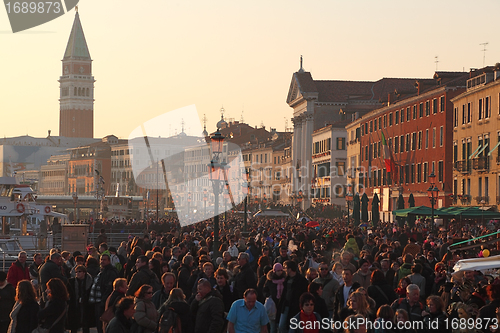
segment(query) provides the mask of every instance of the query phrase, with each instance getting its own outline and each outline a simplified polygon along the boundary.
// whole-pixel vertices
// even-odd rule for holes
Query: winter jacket
[[[335,295],[336,292],[339,287],[339,284],[337,280],[333,278],[333,277],[330,273],[325,277],[320,277],[316,278],[313,282],[320,283],[323,287],[323,292],[321,297],[323,298],[327,306],[328,310],[329,311],[333,311]]]
[[[34,300],[32,300],[22,304],[20,309],[17,315],[17,319],[15,327],[15,333],[32,332],[38,325],[38,317],[37,317],[39,310],[39,304]]]
[[[141,286],[145,284],[151,285],[151,279],[156,277],[155,273],[154,273],[149,269],[147,265],[140,267],[136,273],[135,272],[133,276],[129,283],[129,287],[127,293],[128,296],[132,295],[136,294],[135,293],[140,287]]]
[[[415,273],[408,276],[413,284],[416,284],[420,289],[420,297],[423,301],[426,297],[426,279],[420,274],[415,274]]]
[[[386,305],[391,305],[398,297],[392,287],[385,280],[382,282],[377,282],[372,285],[368,287],[367,292],[370,297],[375,301],[376,305],[376,310],[383,305],[388,304]]]
[[[198,301],[195,298],[191,303],[190,308],[192,317],[195,321],[194,326],[194,333],[218,333],[222,332],[224,325],[224,305],[222,300],[212,291],[206,295],[202,300]]]
[[[156,331],[158,320],[158,313],[153,303],[149,300],[135,298],[135,311],[134,318],[137,324],[141,326],[143,333],[152,333]]]
[[[132,321],[125,318],[123,314],[124,313],[117,313],[116,315],[110,322],[106,328],[106,333],[130,333],[130,329],[131,327]]]
[[[7,281],[11,284],[12,284],[14,288],[16,288],[19,281],[26,279],[26,280],[30,280],[29,266],[25,263],[24,268],[22,265],[19,261],[20,260],[17,260],[13,263],[12,263],[8,271],[7,276]]]
[[[186,299],[189,299],[191,295],[192,286],[188,285],[188,281],[191,275],[192,267],[188,266],[189,265],[182,264],[181,268],[179,270],[178,277],[177,279],[178,283],[177,287],[182,289],[186,297]]]
[[[347,301],[344,298],[344,294],[343,290],[345,285],[341,285],[337,290],[336,295],[335,293],[334,308],[333,312],[334,310],[333,316],[335,320],[339,320],[341,311],[344,307],[344,303]],[[349,295],[350,294],[357,290],[360,286],[360,284],[354,281],[349,291]]]
[[[403,278],[411,274],[411,268],[412,264],[408,263],[404,263],[399,269],[397,272],[397,281],[395,281],[395,286],[399,285],[399,281]]]
[[[358,269],[353,275],[352,280],[353,282],[357,282],[359,283],[361,287],[365,288],[366,291],[370,285],[371,271],[368,271],[366,274],[361,271],[361,269]]]
[[[164,302],[168,299],[169,295],[165,292],[165,289],[162,285],[162,288],[154,293],[151,301],[154,305],[156,309],[159,309]]]
[[[251,268],[249,263],[246,263],[241,269],[239,273],[235,277],[235,293],[237,298],[243,298],[243,294],[247,289],[251,288],[256,289],[257,282],[255,274]]]
[[[113,281],[119,277],[119,273],[113,265],[109,264],[101,269],[100,276],[98,282],[100,286],[101,296],[101,305],[103,311],[104,309],[106,300],[113,291]]]
[[[0,287],[0,322],[10,322],[10,318],[9,315],[15,303],[15,298],[16,292],[14,288],[7,280],[4,285]]]
[[[68,280],[62,273],[61,267],[51,260],[47,260],[41,267],[39,270],[39,284],[42,291],[45,292],[47,283],[50,279],[54,278],[58,278],[62,280],[66,284]],[[45,293],[43,293],[44,301],[47,301]]]
[[[276,305],[279,303],[279,299],[277,297],[277,291],[279,282],[284,283],[284,282],[286,275],[284,272],[279,276],[277,276],[272,270],[267,273],[267,280],[264,286],[263,293],[265,298],[270,297],[271,297]]]
[[[88,274],[86,274],[85,278],[79,283],[78,279],[74,278],[69,278],[69,283],[68,292],[70,296],[68,311],[68,318],[72,318],[67,322],[66,328],[70,330],[75,330],[82,327],[93,327],[88,319],[94,317],[94,305],[88,302],[90,292],[93,282],[92,277]]]
[[[276,322],[279,322],[280,318],[286,307],[289,307],[288,318],[286,318],[287,328],[291,318],[300,311],[299,300],[300,296],[307,291],[308,283],[307,279],[303,276],[297,273],[293,278],[291,285],[291,296],[289,302],[287,299],[288,285],[288,281],[292,278],[289,276],[285,277],[284,286],[282,296],[277,305],[277,315]]]
[[[49,328],[55,323],[55,324],[52,328],[49,333],[64,333],[66,329],[64,329],[67,316],[66,312],[59,321],[55,322],[66,309],[66,302],[62,300],[57,299],[48,301],[44,309],[43,309],[38,312],[38,319],[39,323],[41,323],[43,328]]]
[[[354,255],[355,257],[359,257],[360,251],[357,243],[355,238],[349,238],[345,244],[343,248],[344,251],[350,250]]]

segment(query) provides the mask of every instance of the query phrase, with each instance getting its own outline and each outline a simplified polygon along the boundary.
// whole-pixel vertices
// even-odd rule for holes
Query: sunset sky
[[[292,109],[285,102],[293,73],[299,69],[299,57],[303,54],[305,70],[310,71],[314,79],[374,81],[384,77],[419,78],[432,76],[436,68],[435,56],[439,56],[438,70],[460,71],[483,67],[482,43],[488,42],[485,65],[493,65],[500,60],[500,44],[497,40],[500,1],[392,1],[283,0],[261,1],[219,0],[145,0],[139,1],[81,0],[78,7],[83,28],[93,62],[93,74],[95,78],[94,131],[96,137],[114,134],[124,139],[137,127],[150,119],[176,109],[195,104],[201,119],[206,113],[209,132],[215,130],[215,124],[220,118],[219,109],[224,106],[227,117],[240,120],[242,112],[245,121],[253,126],[262,124],[284,130],[286,117],[291,128]],[[59,131],[59,77],[61,73],[61,63],[74,18],[74,10],[50,22],[23,32],[12,34],[5,9],[0,9],[0,107],[3,125],[0,134],[7,137],[25,135],[45,137],[49,128],[55,136]],[[165,124],[165,136],[180,130],[181,124]],[[188,133],[191,126],[192,119],[185,119]]]

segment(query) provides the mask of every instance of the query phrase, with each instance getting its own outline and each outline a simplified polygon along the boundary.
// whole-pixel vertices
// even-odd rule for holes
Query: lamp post
[[[353,199],[353,195],[351,189],[351,185],[348,185],[348,193],[346,194],[347,212],[347,224],[349,224],[350,204],[350,203]]]
[[[431,173],[428,178],[431,185],[428,189],[427,191],[431,204],[431,231],[434,235],[434,206],[436,202],[439,195],[439,191],[437,187],[433,186],[435,185],[436,177],[433,171]]]
[[[245,170],[246,176],[246,182],[247,183],[243,184],[244,188],[245,199],[244,200],[244,222],[243,231],[244,235],[246,235],[247,229],[247,214],[248,214],[247,210],[249,193],[250,193],[250,174],[249,169],[247,169]]]
[[[190,193],[189,191],[187,201],[188,202],[187,213],[190,214],[190,209],[191,197],[192,199],[191,195],[191,191]]]
[[[206,217],[206,206],[208,198],[207,195],[207,189],[205,189],[203,190],[204,196],[203,195],[204,205],[204,214]]]
[[[226,182],[224,186],[224,211],[224,220],[227,221],[227,203],[229,199],[229,184]]]
[[[214,226],[213,253],[213,257],[216,258],[218,257],[219,242],[219,214],[218,210],[219,206],[219,195],[221,192],[221,185],[225,184],[225,179],[224,175],[225,171],[225,164],[222,157],[224,136],[220,133],[218,128],[215,134],[211,137],[211,141],[212,159],[210,165],[209,164],[210,169],[209,176],[212,183],[215,198],[214,217]]]
[[[74,218],[76,223],[78,224],[79,220],[78,219],[77,209],[78,197],[76,192],[74,192],[72,196],[73,197],[74,209]]]

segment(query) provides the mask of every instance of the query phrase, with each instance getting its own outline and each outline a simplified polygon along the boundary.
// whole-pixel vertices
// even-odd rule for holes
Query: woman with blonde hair
[[[32,284],[29,280],[22,280],[17,284],[16,291],[16,302],[10,314],[11,322],[7,333],[15,333],[32,332],[37,327],[38,321],[37,315],[39,310],[39,306],[37,302],[36,292]]]
[[[358,314],[362,315],[363,317],[373,321],[373,314],[370,310],[368,302],[364,294],[356,291],[350,294],[347,303],[347,307],[343,308],[340,313],[340,318],[343,322],[348,316]]]
[[[168,311],[173,311],[177,314],[180,321],[180,329],[178,326],[176,332],[186,333],[191,331],[190,328],[190,308],[185,300],[185,296],[181,288],[175,288],[170,291],[170,295],[163,305],[159,308],[158,312],[161,323],[161,316]]]

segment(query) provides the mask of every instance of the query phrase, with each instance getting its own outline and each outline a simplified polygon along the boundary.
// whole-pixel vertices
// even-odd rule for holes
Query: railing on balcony
[[[478,205],[479,204],[488,204],[489,202],[489,196],[479,196],[475,197],[475,199]]]
[[[458,197],[460,200],[462,205],[469,205],[471,203],[471,199],[472,199],[470,195],[458,195]]]
[[[487,156],[482,157],[472,159],[473,162],[473,169],[476,170],[487,170],[489,166],[489,160]]]
[[[468,160],[459,160],[461,161],[456,161],[454,167],[457,171],[464,173],[466,173],[470,172],[470,161]]]

